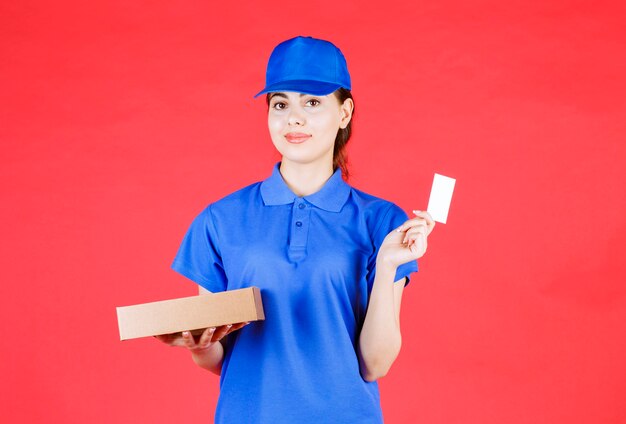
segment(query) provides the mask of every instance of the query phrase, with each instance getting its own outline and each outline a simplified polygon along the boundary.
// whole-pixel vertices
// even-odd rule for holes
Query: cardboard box
[[[260,290],[257,286],[247,288],[154,302],[121,307],[117,307],[117,314],[120,340],[174,333],[189,330],[194,334],[202,333],[204,328],[250,321],[265,320]]]

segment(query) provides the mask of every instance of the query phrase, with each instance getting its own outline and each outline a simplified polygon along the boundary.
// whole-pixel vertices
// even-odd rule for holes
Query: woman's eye
[[[286,105],[282,102],[279,102],[275,103],[272,107],[275,109],[281,110],[285,108],[283,107],[278,107],[280,106],[284,106]]]
[[[320,103],[320,101],[316,99],[313,99],[309,100],[309,103],[313,102],[315,103],[314,106],[319,105]]]

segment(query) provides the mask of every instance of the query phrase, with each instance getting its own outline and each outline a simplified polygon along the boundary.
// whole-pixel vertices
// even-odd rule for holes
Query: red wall
[[[402,314],[403,349],[390,374],[380,381],[384,414],[388,423],[626,423],[626,268],[622,250],[626,244],[626,43],[624,2],[548,2],[542,5],[496,1],[388,2],[366,6],[360,1],[294,2],[153,2],[13,1],[0,5],[0,76],[1,309],[0,413],[7,422],[87,423],[211,421],[218,393],[218,378],[196,367],[187,352],[147,339],[119,342],[115,306],[196,294],[196,285],[168,269],[189,222],[206,204],[245,185],[266,178],[278,157],[268,136],[264,99],[251,97],[264,86],[264,71],[272,47],[282,40],[303,34],[332,40],[348,58],[356,105],[350,154],[354,186],[396,202],[407,211],[426,208],[433,172],[458,178],[448,223],[438,225],[430,238],[429,249],[404,296]]]

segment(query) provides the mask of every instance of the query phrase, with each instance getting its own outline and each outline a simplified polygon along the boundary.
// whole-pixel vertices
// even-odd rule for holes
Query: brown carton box
[[[186,330],[194,330],[193,335],[201,332],[204,328],[250,321],[265,320],[260,290],[257,286],[247,288],[154,302],[121,307],[117,307],[118,326],[121,340],[180,332]]]

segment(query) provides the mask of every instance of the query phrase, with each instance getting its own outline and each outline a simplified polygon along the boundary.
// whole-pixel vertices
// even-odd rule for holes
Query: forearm
[[[394,303],[394,282],[396,267],[380,261],[376,266],[376,273],[366,315],[359,339],[360,360],[361,374],[367,381],[372,381],[385,375],[395,360],[400,350],[401,342],[401,337],[399,325],[397,321]]]
[[[215,374],[220,375],[224,352],[222,343],[216,341],[210,348],[196,351],[192,351],[192,358],[197,365],[210,371]]]

